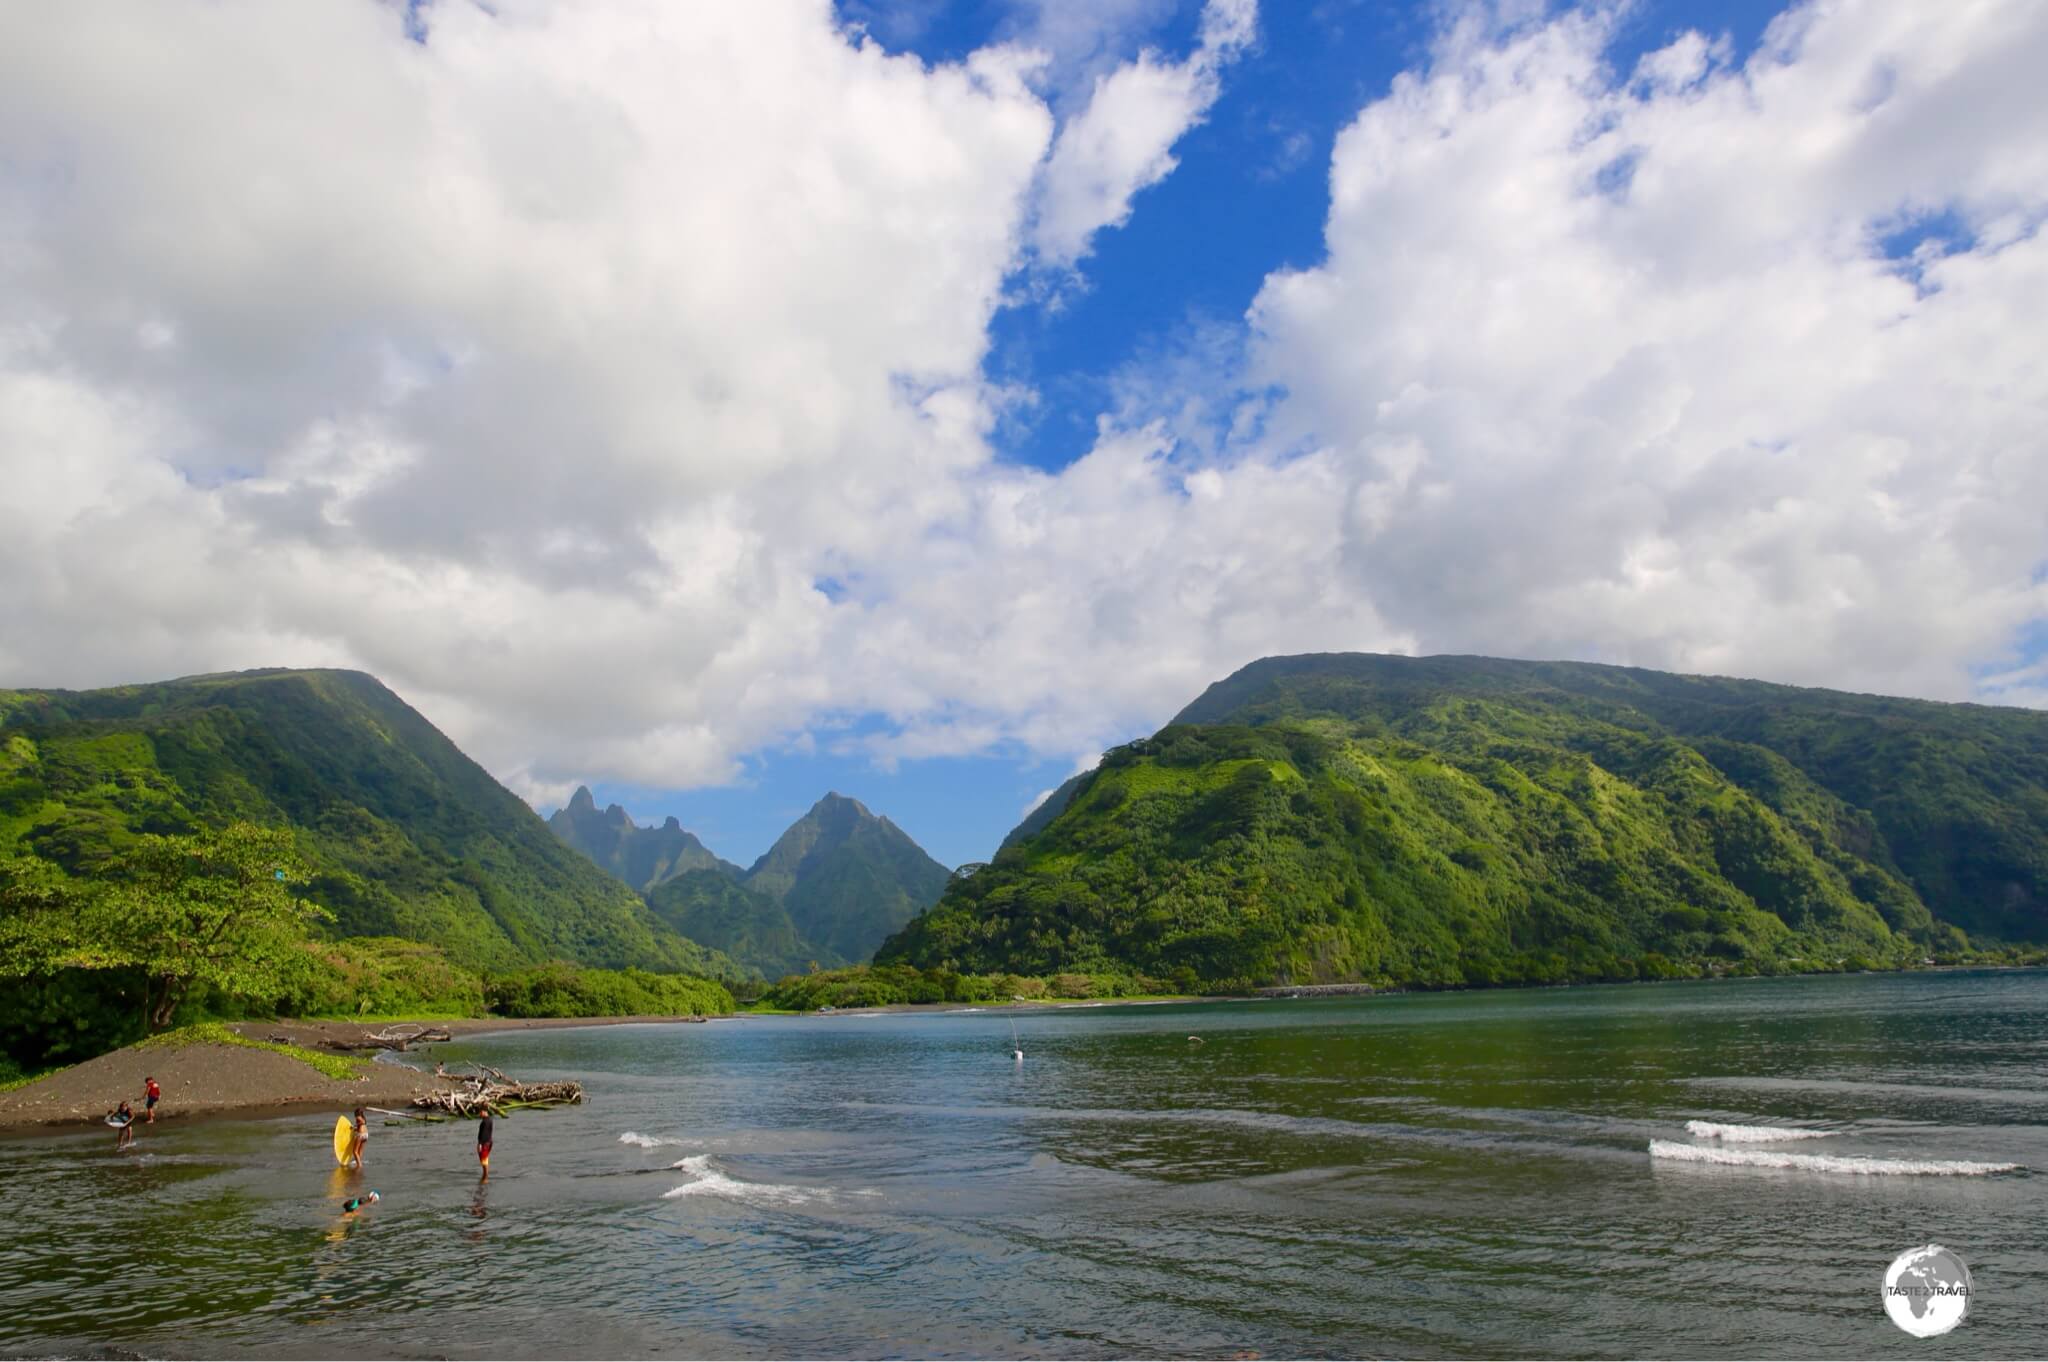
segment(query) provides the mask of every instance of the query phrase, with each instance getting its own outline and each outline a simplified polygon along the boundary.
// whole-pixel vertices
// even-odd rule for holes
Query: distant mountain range
[[[1329,654],[1264,659],[1217,683],[1153,737],[1110,751],[1094,770],[1063,785],[1013,833],[989,865],[951,883],[940,903],[882,946],[877,960],[979,972],[1136,971],[1188,985],[1369,981],[1433,985],[1666,976],[1676,968],[1800,967],[1815,962],[1899,963],[1967,945],[2048,941],[2048,712],[1888,698],[1589,664]]]
[[[463,969],[492,973],[552,959],[739,978],[876,960],[972,972],[1141,974],[1182,987],[1356,980],[1434,985],[1651,977],[1713,969],[1895,964],[1986,945],[2048,942],[2048,712],[1877,697],[1587,664],[1338,654],[1265,659],[1214,685],[1155,736],[1114,750],[1035,809],[987,865],[953,877],[893,824],[836,793],[821,800],[747,870],[720,859],[675,821],[640,829],[617,807],[600,812],[585,790],[546,823],[373,677],[350,671],[272,669],[90,691],[0,690],[0,858],[24,852],[92,878],[144,835],[245,821],[290,829],[335,936],[405,938],[440,946]]]
[[[894,824],[846,796],[828,793],[747,870],[717,858],[672,817],[662,827],[638,827],[616,803],[600,813],[588,788],[578,788],[570,803],[547,820],[558,837],[640,891],[654,914],[674,930],[772,979],[788,974],[867,961],[879,943],[938,900],[951,874]]]
[[[0,690],[0,853],[30,851],[74,874],[88,875],[144,832],[176,833],[239,819],[293,830],[299,851],[319,873],[306,895],[334,912],[336,936],[393,936],[433,943],[467,969],[502,970],[556,958],[592,965],[735,976],[735,963],[678,932],[625,885],[562,845],[533,811],[373,677],[348,670],[264,670],[89,691]]]
[[[643,894],[661,882],[691,870],[714,869],[736,878],[743,873],[740,868],[715,856],[694,835],[682,829],[677,819],[670,816],[661,827],[638,828],[621,806],[613,804],[600,813],[588,788],[579,786],[569,804],[553,813],[546,822],[559,839],[585,854],[616,877]]]

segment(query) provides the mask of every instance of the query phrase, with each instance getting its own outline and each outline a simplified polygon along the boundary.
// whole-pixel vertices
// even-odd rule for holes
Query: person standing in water
[[[487,1105],[478,1127],[477,1140],[477,1152],[481,1168],[481,1180],[488,1180],[490,1159],[494,1134],[493,1116],[490,1109]]]
[[[146,1123],[154,1124],[154,1109],[161,1097],[161,1090],[153,1076],[146,1076],[145,1087]]]
[[[131,1146],[134,1140],[132,1127],[135,1118],[128,1100],[123,1099],[114,1112],[110,1114],[110,1120],[118,1122],[117,1152],[125,1150]]]
[[[364,1107],[358,1106],[354,1112],[352,1138],[349,1160],[351,1166],[360,1171],[363,1166],[364,1147],[367,1139],[367,1126]]]

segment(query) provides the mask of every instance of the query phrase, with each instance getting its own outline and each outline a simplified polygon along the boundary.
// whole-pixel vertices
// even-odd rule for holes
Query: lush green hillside
[[[866,960],[884,939],[937,900],[950,874],[895,825],[843,795],[829,794],[786,830],[770,850],[745,871],[715,856],[671,817],[662,828],[638,828],[619,805],[599,812],[587,788],[579,788],[571,802],[547,820],[558,836],[627,883],[637,886],[659,920],[691,939],[730,956],[740,968],[774,979],[816,967],[828,969]]]
[[[750,869],[741,884],[781,904],[801,938],[816,950],[853,962],[865,961],[888,936],[938,900],[951,875],[890,820],[872,814],[860,802],[831,792],[794,824]]]
[[[333,912],[337,937],[400,937],[438,944],[463,968],[492,971],[559,957],[592,965],[729,975],[733,964],[675,933],[627,888],[560,843],[530,810],[373,677],[345,671],[263,671],[92,691],[0,691],[0,856],[27,851],[83,878],[131,848],[142,833],[179,833],[238,820],[292,830],[298,854],[312,870],[305,897]]]
[[[833,952],[805,941],[782,904],[765,894],[746,888],[716,869],[691,870],[656,885],[646,896],[655,915],[688,938],[726,954],[742,966],[771,980],[808,971],[813,965],[830,970],[848,963]]]
[[[1371,980],[1438,984],[1660,975],[1709,968],[1802,968],[1839,962],[1897,963],[1979,942],[2048,940],[2048,714],[1946,705],[1579,664],[1329,655],[1264,660],[1217,684],[1156,737],[1113,751],[1039,830],[1021,837],[883,948],[877,960],[974,971],[1136,970],[1189,983]]]
[[[622,807],[614,803],[599,813],[588,787],[579,787],[568,805],[548,817],[548,826],[564,843],[580,851],[616,877],[644,894],[663,882],[691,870],[715,870],[736,878],[742,869],[712,854],[695,835],[681,828],[677,818],[669,817],[661,827],[638,827]]]
[[[1082,787],[1092,779],[1093,771],[1076,774],[1048,793],[1003,840],[998,851],[1005,850],[1037,834],[1065,809]]]

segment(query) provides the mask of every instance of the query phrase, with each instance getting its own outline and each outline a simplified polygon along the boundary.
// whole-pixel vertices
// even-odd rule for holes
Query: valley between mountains
[[[378,680],[360,672],[270,669],[89,691],[0,690],[0,967],[11,982],[0,1021],[11,1054],[35,1061],[115,1044],[135,1029],[145,994],[163,1017],[412,1012],[527,1015],[718,1009],[768,988],[777,1004],[1184,993],[1332,983],[1435,988],[1819,971],[2033,958],[2048,941],[2048,714],[1577,663],[1324,653],[1263,659],[1214,684],[1156,734],[1113,749],[1037,807],[981,865],[943,867],[889,818],[842,794],[826,794],[750,866],[727,861],[673,819],[645,827],[582,790],[545,821]],[[243,953],[176,955],[176,926],[210,903]]]

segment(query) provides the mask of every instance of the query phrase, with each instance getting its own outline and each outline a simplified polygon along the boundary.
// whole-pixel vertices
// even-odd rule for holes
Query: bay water
[[[584,1106],[500,1118],[491,1180],[477,1181],[471,1123],[373,1125],[365,1174],[337,1172],[329,1148],[334,1113],[161,1124],[120,1155],[107,1131],[0,1138],[0,1353],[98,1356],[1273,1357],[1372,1356],[2043,1357],[2048,1346],[2048,974],[2039,970],[1923,973],[1292,1001],[872,1014],[506,1033],[436,1047],[432,1057],[584,1082]],[[1879,1287],[1894,1255],[1932,1241],[1961,1255],[1975,1288],[1967,1319],[1949,1336],[1916,1341],[1887,1321]],[[383,1200],[354,1218],[340,1202],[374,1187]]]

